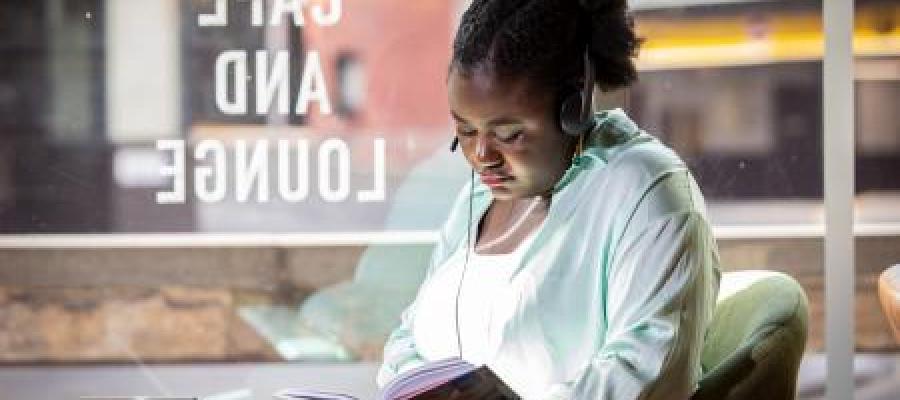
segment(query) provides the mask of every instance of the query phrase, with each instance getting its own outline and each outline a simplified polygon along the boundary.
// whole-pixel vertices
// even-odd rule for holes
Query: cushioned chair
[[[781,273],[769,271],[737,271],[723,274],[716,306],[707,334],[701,360],[704,374],[692,400],[795,399],[797,374],[807,339],[807,300],[803,290],[793,278]]]
[[[883,309],[892,329],[895,339],[900,343],[900,264],[890,267],[881,273],[878,284],[878,293]]]

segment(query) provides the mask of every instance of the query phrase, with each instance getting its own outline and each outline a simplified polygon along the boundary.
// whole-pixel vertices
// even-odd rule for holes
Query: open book
[[[448,358],[423,365],[400,374],[384,388],[380,391],[374,400],[413,400],[446,399],[455,391],[464,391],[468,388],[482,385],[486,382],[491,382],[494,387],[487,388],[491,399],[504,400],[519,400],[518,396],[499,379],[485,366],[477,367],[458,358]],[[273,398],[281,400],[359,400],[352,396],[343,394],[312,390],[298,389],[286,389],[276,393]]]

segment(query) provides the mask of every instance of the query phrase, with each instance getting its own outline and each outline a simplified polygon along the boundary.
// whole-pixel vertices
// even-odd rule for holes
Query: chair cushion
[[[709,326],[701,358],[701,362],[705,373],[694,399],[708,398],[725,399],[765,398],[770,399],[793,399],[796,386],[796,376],[805,346],[807,333],[807,299],[802,289],[794,279],[784,274],[770,271],[740,271],[723,274],[715,311]]]

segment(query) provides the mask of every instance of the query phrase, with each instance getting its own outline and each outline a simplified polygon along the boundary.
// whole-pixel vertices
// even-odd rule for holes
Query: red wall
[[[344,118],[335,113],[329,116],[320,115],[314,105],[309,116],[310,126],[332,134],[378,131],[386,137],[395,136],[411,128],[425,131],[447,127],[448,120],[445,79],[451,44],[452,1],[444,0],[350,0],[342,2],[343,7],[341,21],[336,25],[324,28],[310,23],[303,31],[305,50],[319,50],[328,85],[333,108],[338,104],[336,61],[339,52],[351,51],[360,62],[365,72],[366,90],[365,99],[359,113],[352,118]]]

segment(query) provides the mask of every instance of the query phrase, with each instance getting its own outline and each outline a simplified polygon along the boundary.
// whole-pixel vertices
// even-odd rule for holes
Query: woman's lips
[[[491,186],[498,185],[505,181],[513,179],[512,177],[504,175],[485,174],[480,175],[482,183]]]

